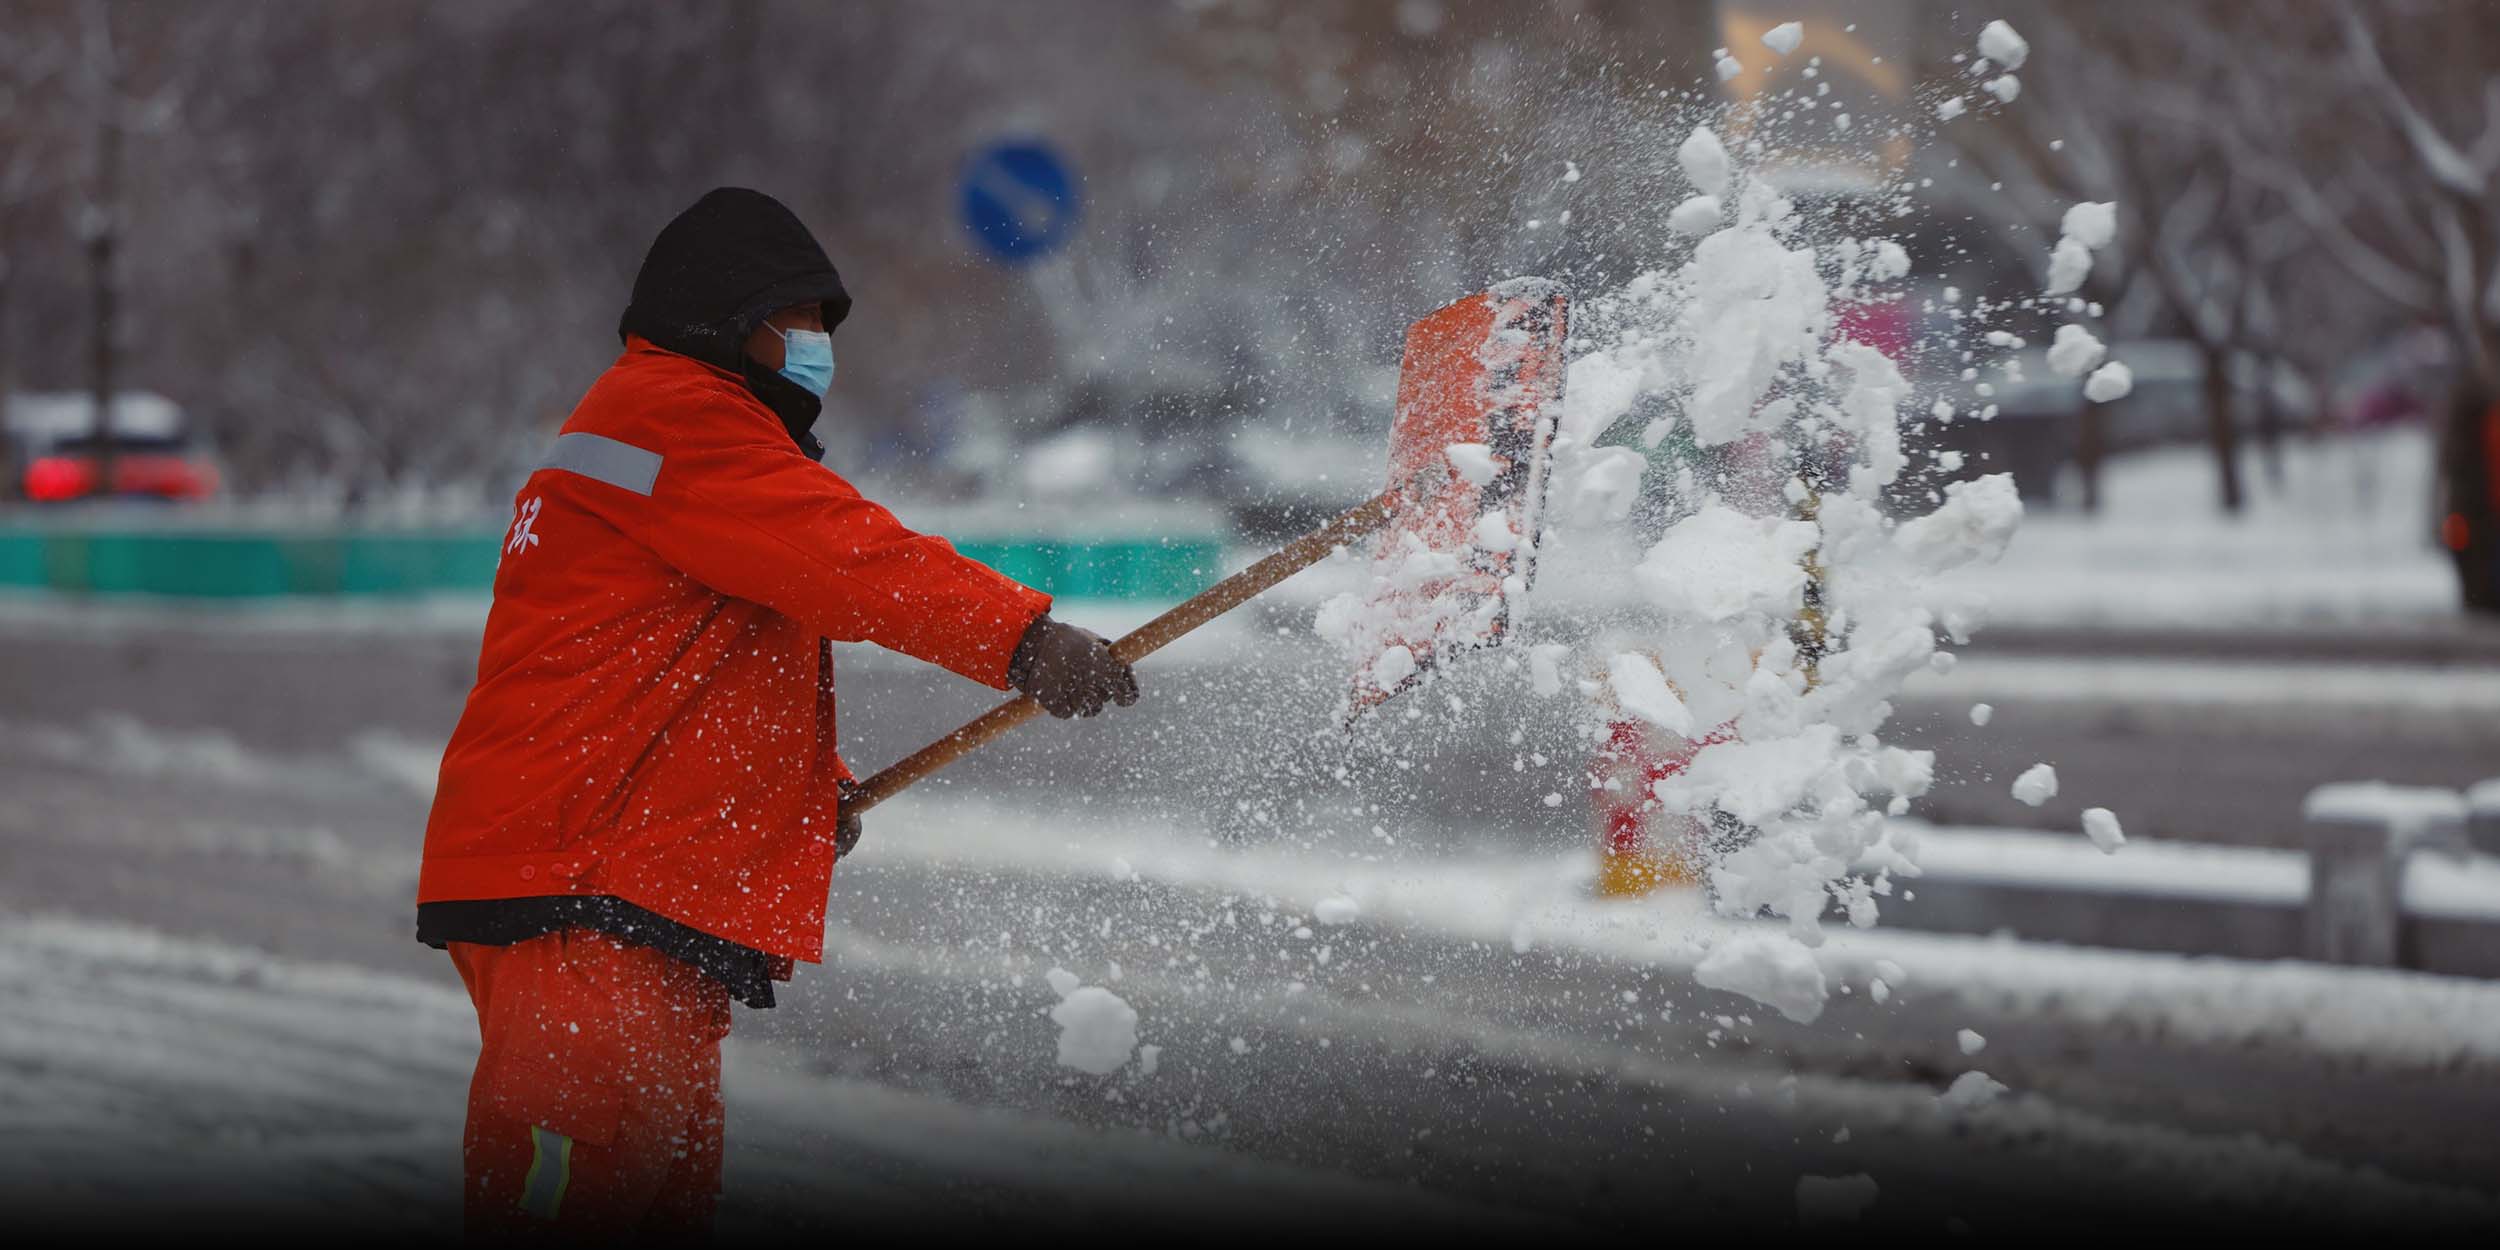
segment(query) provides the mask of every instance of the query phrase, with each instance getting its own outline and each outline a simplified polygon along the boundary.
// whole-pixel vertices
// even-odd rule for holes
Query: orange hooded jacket
[[[799,453],[783,423],[735,374],[634,337],[565,423],[548,460],[521,487],[500,562],[475,685],[445,755],[424,845],[418,902],[609,895],[721,939],[789,960],[820,961],[840,782],[850,775],[837,755],[830,655],[818,639],[875,642],[1001,690],[1019,638],[1051,600],[903,525],[837,475]]]

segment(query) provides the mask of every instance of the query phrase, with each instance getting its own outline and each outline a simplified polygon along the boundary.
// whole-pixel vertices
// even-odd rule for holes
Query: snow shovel
[[[1413,323],[1407,336],[1389,451],[1389,485],[1385,490],[1109,644],[1115,656],[1132,664],[1346,546],[1380,533],[1369,590],[1353,606],[1352,630],[1367,659],[1356,674],[1348,721],[1418,683],[1429,669],[1462,651],[1499,644],[1509,632],[1513,605],[1532,575],[1550,440],[1561,402],[1568,295],[1562,285],[1544,279],[1513,279],[1449,305]],[[1041,707],[1032,697],[1019,695],[862,782],[843,800],[847,811],[863,812],[1033,717]]]

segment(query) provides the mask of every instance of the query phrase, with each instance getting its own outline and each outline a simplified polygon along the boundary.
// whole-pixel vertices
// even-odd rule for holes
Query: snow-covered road
[[[1219,1217],[1229,1226],[1548,1220],[1604,1231],[1792,1221],[1800,1177],[1871,1174],[1882,1192],[1868,1219],[1906,1230],[2031,1227],[2058,1220],[2156,1219],[2491,1222],[2500,1082],[2500,987],[2438,978],[2072,950],[1885,932],[1835,937],[1821,962],[1846,993],[1812,1026],[1691,983],[1692,960],[1729,931],[1678,898],[1611,906],[1586,897],[1587,861],[1566,851],[1454,851],[1394,845],[1362,829],[1237,847],[1185,821],[1128,811],[1045,813],[999,796],[939,788],[878,812],[862,853],[837,877],[830,964],[803,972],[781,1010],[741,1014],[732,1057],[734,1226],[839,1228],[869,1212],[944,1211],[960,1220]],[[107,1213],[284,1211],[303,1218],[441,1227],[450,1210],[460,1086],[475,1040],[444,961],[405,938],[428,744],[383,732],[294,752],[109,720],[0,728],[0,1115],[7,1182]],[[1159,1062],[1094,1079],[1055,1064],[1047,971],[1057,965],[1127,997]],[[1974,1069],[2012,1087],[1996,1104],[1948,1111],[1937,1092]]]
[[[458,987],[349,965],[289,960],[217,941],[54,915],[0,918],[0,1071],[0,1194],[31,1224],[75,1227],[83,1236],[162,1229],[169,1218],[232,1222],[209,1227],[303,1228],[430,1241],[457,1235],[460,1110],[477,1044],[474,1017]],[[1541,1222],[1455,1197],[1441,1198],[1135,1133],[1103,1130],[819,1072],[784,1051],[739,1041],[729,1046],[724,1076],[736,1131],[724,1232],[787,1233],[792,1225],[858,1230],[888,1222],[932,1234],[987,1223],[1008,1212],[1021,1221],[1072,1228],[1104,1213],[1182,1226],[1209,1219],[1240,1230],[1397,1221],[1424,1229],[1499,1228],[1534,1234]]]

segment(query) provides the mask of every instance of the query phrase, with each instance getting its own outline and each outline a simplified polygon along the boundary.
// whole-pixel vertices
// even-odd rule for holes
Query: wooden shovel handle
[[[1366,536],[1388,521],[1398,491],[1385,491],[1162,614],[1111,644],[1113,654],[1132,664],[1315,563],[1343,544]],[[1020,696],[995,706],[959,728],[873,776],[849,792],[842,801],[845,811],[863,812],[1017,726],[1042,710],[1031,696]]]

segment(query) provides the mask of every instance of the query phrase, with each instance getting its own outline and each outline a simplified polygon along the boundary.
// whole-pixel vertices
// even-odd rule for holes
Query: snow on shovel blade
[[[1551,436],[1562,399],[1568,294],[1558,282],[1520,277],[1448,305],[1414,323],[1407,337],[1389,453],[1389,482],[1398,495],[1389,520],[1374,540],[1371,576],[1350,624],[1358,666],[1347,707],[1347,723],[1421,681],[1426,673],[1460,652],[1501,643],[1511,627],[1515,603],[1533,577]]]

